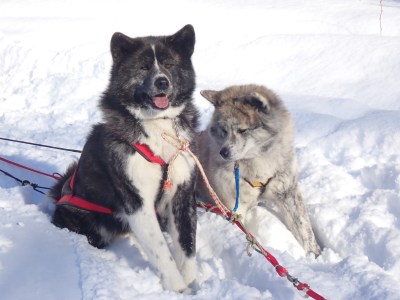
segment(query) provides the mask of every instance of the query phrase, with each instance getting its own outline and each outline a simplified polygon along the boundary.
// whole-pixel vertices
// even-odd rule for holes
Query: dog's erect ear
[[[118,32],[114,33],[111,39],[111,46],[110,44],[111,52],[114,63],[118,61],[126,55],[135,52],[140,45],[140,42],[129,37],[121,33]]]
[[[200,93],[201,95],[215,106],[217,104],[217,100],[216,97],[215,97],[218,92],[217,91],[209,90],[204,90],[200,91]]]
[[[256,108],[256,109],[265,113],[268,113],[270,110],[270,105],[268,100],[269,99],[264,96],[258,93],[253,91],[254,92],[250,92],[244,97],[243,102],[244,104],[248,104]]]
[[[167,41],[176,51],[189,57],[191,57],[194,51],[195,39],[195,32],[193,26],[189,24],[185,26],[173,35],[168,37],[167,36]]]

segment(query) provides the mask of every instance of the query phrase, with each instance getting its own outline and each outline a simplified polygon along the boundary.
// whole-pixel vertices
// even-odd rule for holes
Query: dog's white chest
[[[138,190],[141,197],[146,201],[155,201],[157,197],[160,185],[163,175],[163,166],[155,163],[149,162],[136,152],[128,158],[127,169],[128,177],[133,185]],[[175,129],[171,120],[157,120],[157,122],[149,122],[144,126],[148,137],[143,137],[139,142],[147,145],[155,155],[161,157],[165,163],[169,163],[172,156],[180,149],[163,139],[162,133],[167,132],[176,135]],[[171,181],[173,185],[171,191],[168,195],[172,197],[175,193],[178,185],[190,180],[192,172],[194,172],[195,163],[192,157],[186,152],[181,152],[176,158],[172,164]],[[183,140],[188,137],[183,132],[182,137]]]
[[[145,201],[155,201],[159,190],[159,185],[162,178],[163,172],[163,168],[161,165],[149,162],[138,153],[129,156],[127,160],[126,171],[127,175],[131,182],[131,183],[139,193],[140,197]]]
[[[177,147],[164,140],[162,136],[163,133],[167,132],[175,136],[177,135],[175,128],[171,119],[157,119],[159,120],[143,121],[143,126],[148,137],[141,137],[140,142],[148,145],[155,155],[161,157],[164,161],[168,162],[172,156],[178,149]],[[182,135],[182,139],[186,140],[185,132],[181,132]]]

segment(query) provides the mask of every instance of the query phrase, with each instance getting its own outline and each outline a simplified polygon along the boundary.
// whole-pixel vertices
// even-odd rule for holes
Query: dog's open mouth
[[[165,93],[161,93],[153,96],[151,100],[152,100],[154,104],[157,108],[164,109],[169,106],[169,99],[168,95],[164,94]]]

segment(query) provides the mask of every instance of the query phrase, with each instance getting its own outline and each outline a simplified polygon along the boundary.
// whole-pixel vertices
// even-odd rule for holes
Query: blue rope
[[[235,163],[235,167],[234,168],[235,172],[235,176],[236,192],[236,199],[235,206],[233,210],[229,210],[232,212],[236,212],[237,208],[238,210],[239,202],[239,197],[240,191],[239,186],[239,164],[237,163]],[[225,218],[229,221],[232,220],[229,218]]]
[[[233,210],[235,213],[239,205],[239,167],[237,163],[235,165],[235,175],[236,191],[236,201],[235,206]]]

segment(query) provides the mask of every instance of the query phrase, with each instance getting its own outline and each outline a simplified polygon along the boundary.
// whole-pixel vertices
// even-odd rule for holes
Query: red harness
[[[72,177],[70,184],[71,190],[71,194],[63,196],[54,204],[59,205],[72,205],[81,208],[85,210],[93,211],[111,214],[115,213],[112,210],[90,202],[74,194],[74,188],[73,188],[78,166],[77,167]],[[165,162],[159,157],[154,155],[150,148],[145,144],[136,143],[134,144],[130,143],[134,149],[148,161],[151,162],[162,165],[162,166],[166,166]]]
[[[145,144],[135,143],[136,144],[131,144],[135,150],[147,160],[150,162],[151,162],[165,166],[166,165],[164,161],[159,157],[154,155],[154,154],[150,148]]]

